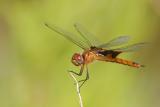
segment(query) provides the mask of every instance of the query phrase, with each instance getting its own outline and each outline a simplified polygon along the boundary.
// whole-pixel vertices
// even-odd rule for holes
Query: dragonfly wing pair
[[[97,47],[104,48],[110,48],[116,46],[122,45],[126,43],[130,40],[130,36],[122,36],[115,38],[106,43],[100,45]]]
[[[126,43],[131,39],[130,36],[121,36],[111,40],[109,42],[101,44],[102,45],[98,45],[100,44],[99,40],[98,40],[89,32],[81,25],[77,23],[75,24],[74,25],[74,26],[76,30],[81,36],[83,39],[83,40],[78,38],[78,36],[64,30],[56,26],[47,24],[46,22],[45,25],[52,30],[60,34],[67,39],[75,44],[81,48],[85,50],[88,49],[92,48],[90,47],[105,48],[111,50],[123,52],[128,52],[137,51],[144,47],[147,44],[145,43],[138,43],[128,46],[120,48],[112,49],[111,48],[122,45]]]
[[[75,35],[60,28],[56,26],[45,23],[46,26],[50,29],[58,33],[64,37],[78,46],[83,49],[85,49],[89,48],[89,46],[85,44],[87,43],[83,41],[78,39],[76,35]]]

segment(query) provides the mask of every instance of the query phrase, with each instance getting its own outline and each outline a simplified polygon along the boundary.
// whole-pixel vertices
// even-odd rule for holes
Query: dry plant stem
[[[77,80],[73,74],[74,73],[69,72],[71,73],[69,73],[74,80],[76,86],[76,90],[79,98],[80,107],[84,107],[83,106],[82,98],[80,93],[79,84]]]

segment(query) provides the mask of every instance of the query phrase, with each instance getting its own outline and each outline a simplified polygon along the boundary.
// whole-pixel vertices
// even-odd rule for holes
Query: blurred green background
[[[73,27],[74,22],[79,22],[100,39],[104,42],[124,34],[131,35],[132,39],[129,44],[139,42],[147,41],[151,43],[146,49],[135,53],[122,54],[121,57],[145,64],[147,66],[142,69],[138,69],[114,63],[96,62],[89,65],[90,79],[84,86],[81,91],[82,97],[83,97],[84,107],[160,107],[160,71],[159,67],[160,63],[160,17],[160,0],[0,0],[0,107],[79,107],[78,99],[73,82],[68,73],[67,70],[79,70],[79,68],[74,66],[70,61],[72,54],[76,52],[82,52],[82,50],[78,47],[44,26],[44,21],[58,26],[71,32],[76,33]]]

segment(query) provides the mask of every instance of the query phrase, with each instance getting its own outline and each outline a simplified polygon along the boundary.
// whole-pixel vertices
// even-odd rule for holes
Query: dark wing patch
[[[110,50],[102,50],[104,51],[99,51],[98,53],[104,56],[112,55],[111,56],[113,57],[111,58],[116,58],[121,52]]]

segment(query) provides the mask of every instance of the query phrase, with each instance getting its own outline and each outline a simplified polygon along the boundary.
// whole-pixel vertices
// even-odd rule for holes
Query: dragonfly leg
[[[76,75],[81,76],[83,72],[84,66],[85,65],[82,65],[79,73],[72,71],[68,71]]]
[[[85,82],[89,79],[89,72],[88,72],[88,68],[86,67],[86,78],[79,81],[78,82],[81,83],[79,87],[79,90],[80,90],[80,88],[84,85]],[[84,66],[82,65],[79,73],[77,73],[73,71],[68,71],[76,75],[81,76],[83,72],[84,69]],[[82,82],[82,83],[81,82]]]
[[[82,83],[79,88],[81,88],[88,79],[89,79],[89,75],[88,68],[86,68],[86,78],[77,82],[80,82],[78,83],[82,82]]]

